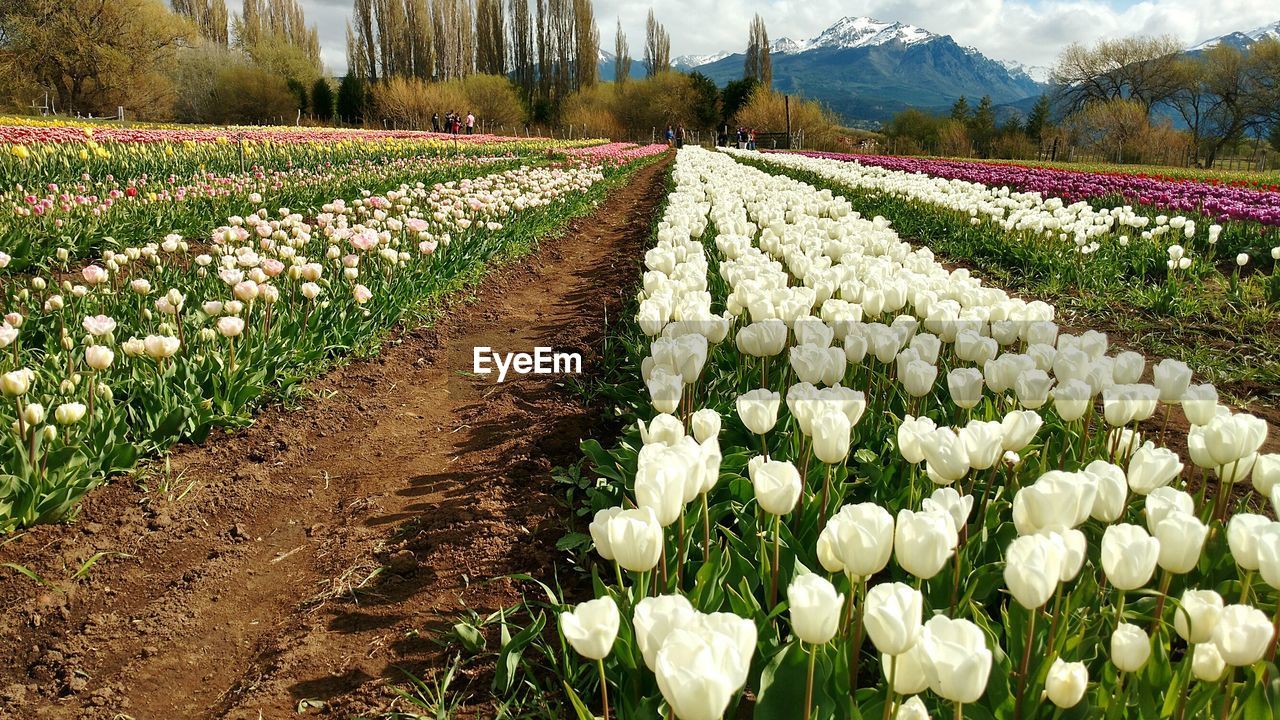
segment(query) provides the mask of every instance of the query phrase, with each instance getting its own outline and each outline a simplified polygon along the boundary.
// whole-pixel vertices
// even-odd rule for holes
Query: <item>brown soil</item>
[[[405,332],[372,360],[355,362],[318,380],[302,410],[268,410],[250,429],[173,452],[168,492],[141,489],[121,481],[90,494],[75,524],[34,528],[0,546],[0,657],[0,718],[292,718],[301,700],[323,700],[326,712],[344,718],[387,702],[403,668],[420,674],[445,662],[434,633],[450,626],[465,607],[485,614],[519,599],[514,582],[485,580],[518,571],[548,576],[565,523],[549,478],[552,466],[576,459],[578,439],[596,434],[599,412],[586,407],[551,376],[528,376],[498,384],[495,377],[470,376],[473,346],[524,352],[538,346],[581,352],[586,372],[597,362],[606,318],[617,313],[638,276],[639,259],[661,191],[666,161],[647,166],[560,237],[547,241],[531,260],[493,273],[480,284],[472,301],[453,309],[435,327]],[[58,588],[45,588],[1,564],[21,563]],[[96,553],[104,553],[79,581],[70,577]]]

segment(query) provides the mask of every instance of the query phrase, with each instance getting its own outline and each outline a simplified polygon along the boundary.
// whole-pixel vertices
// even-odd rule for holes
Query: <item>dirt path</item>
[[[474,584],[510,572],[547,568],[564,525],[550,492],[552,465],[572,459],[599,414],[584,407],[548,377],[530,376],[503,384],[469,375],[475,345],[520,352],[539,346],[580,351],[588,373],[597,356],[606,312],[615,313],[630,292],[663,181],[663,163],[647,167],[525,264],[497,272],[478,286],[475,301],[458,307],[432,329],[408,333],[373,360],[353,364],[316,382],[303,409],[267,412],[247,431],[174,453],[166,494],[117,483],[91,494],[76,525],[38,528],[0,547],[0,562],[22,563],[62,588],[43,592],[30,580],[0,567],[0,655],[0,718],[292,718],[300,700],[324,700],[328,713],[342,718],[366,708],[366,700],[385,696],[384,681],[404,679],[397,666],[419,671],[439,658],[430,631],[447,626],[464,606],[484,612],[514,601],[516,591],[506,583]],[[79,582],[68,579],[87,559],[104,555]]]

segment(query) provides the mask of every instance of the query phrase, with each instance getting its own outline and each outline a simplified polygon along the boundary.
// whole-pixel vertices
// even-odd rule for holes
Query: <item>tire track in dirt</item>
[[[97,552],[127,553],[99,560],[86,580],[40,594],[20,575],[0,577],[0,596],[12,610],[0,618],[0,647],[11,661],[0,669],[0,716],[37,718],[291,718],[300,700],[321,700],[331,715],[346,717],[390,698],[386,683],[403,679],[399,666],[417,672],[441,662],[440,649],[429,637],[466,606],[485,612],[515,601],[518,591],[508,582],[482,582],[494,576],[549,567],[564,520],[552,494],[550,469],[576,456],[578,439],[594,434],[599,413],[583,406],[550,377],[526,376],[501,384],[469,375],[475,345],[511,353],[541,346],[581,353],[587,373],[597,361],[607,314],[615,314],[632,290],[651,220],[664,191],[666,161],[644,167],[525,263],[496,272],[482,282],[473,298],[429,329],[405,333],[374,359],[354,363],[315,382],[306,406],[296,412],[268,411],[247,431],[173,453],[168,498],[119,482],[91,494],[76,525],[37,528],[0,549],[0,562],[19,562],[51,578],[66,577]]]

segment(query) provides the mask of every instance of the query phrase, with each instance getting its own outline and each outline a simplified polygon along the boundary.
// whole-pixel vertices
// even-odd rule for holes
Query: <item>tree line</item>
[[[946,114],[909,109],[896,114],[882,129],[892,152],[1027,159],[1067,154],[1067,148],[1081,148],[1095,157],[1118,162],[1192,163],[1211,167],[1220,156],[1252,140],[1256,144],[1265,138],[1280,152],[1280,40],[1264,38],[1245,49],[1224,43],[1199,52],[1185,52],[1173,37],[1133,37],[1102,41],[1090,47],[1074,43],[1061,53],[1051,73],[1050,88],[1028,111],[993,107],[990,98],[982,98],[975,109],[962,96]]]

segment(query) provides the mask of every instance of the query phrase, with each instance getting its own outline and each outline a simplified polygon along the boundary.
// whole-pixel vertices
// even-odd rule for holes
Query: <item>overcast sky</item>
[[[974,46],[991,58],[1050,66],[1060,50],[1072,41],[1091,43],[1099,39],[1136,34],[1173,34],[1189,45],[1233,31],[1245,30],[1280,21],[1280,6],[1269,0],[830,0],[655,0],[651,3],[596,0],[595,7],[603,48],[612,50],[615,19],[620,18],[634,56],[642,55],[645,16],[651,5],[670,33],[673,56],[721,51],[739,51],[745,47],[748,22],[753,12],[763,15],[771,39],[787,36],[796,39],[813,36],[842,16],[867,15],[881,20],[907,22],[939,34],[951,34],[960,44]],[[345,22],[351,15],[352,0],[301,0],[310,21],[319,27],[324,59],[330,72],[341,75],[345,69]]]

